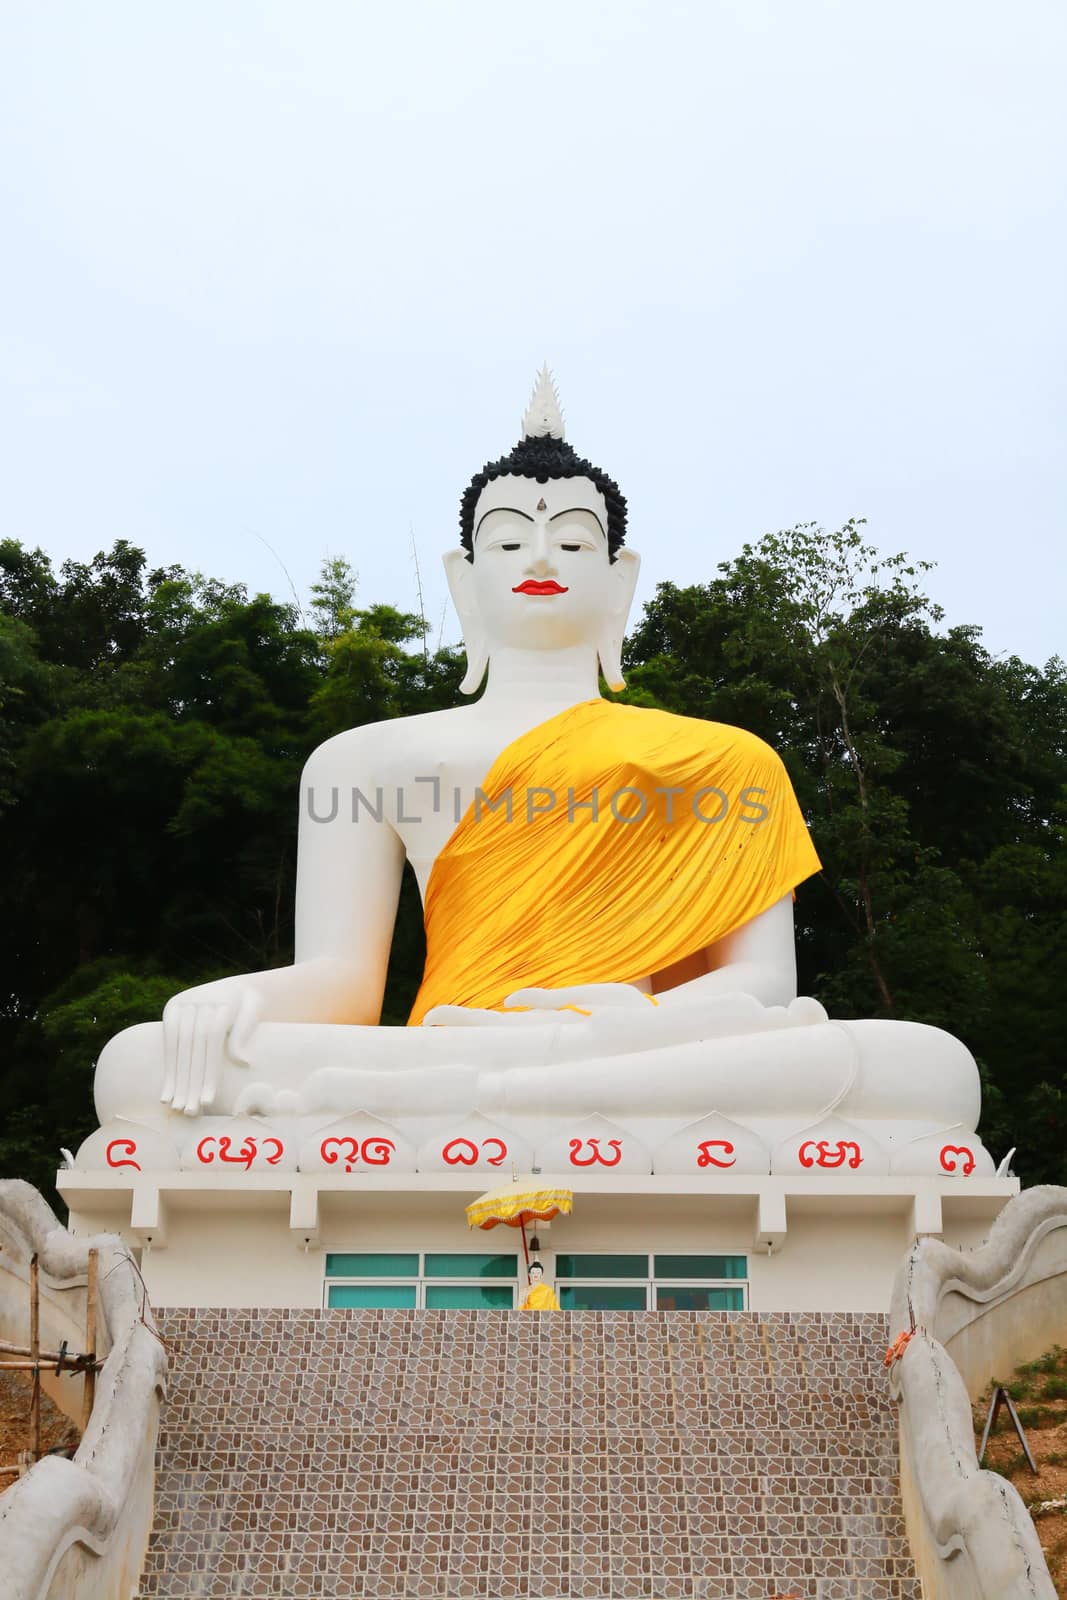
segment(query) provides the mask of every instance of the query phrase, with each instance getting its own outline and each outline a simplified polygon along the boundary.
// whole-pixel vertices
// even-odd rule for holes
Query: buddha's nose
[[[531,546],[529,564],[531,571],[542,574],[554,571],[553,554],[547,528],[542,525],[535,529]]]

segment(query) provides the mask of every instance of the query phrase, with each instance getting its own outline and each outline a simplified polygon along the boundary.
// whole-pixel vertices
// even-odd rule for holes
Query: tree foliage
[[[291,960],[297,781],[304,759],[322,739],[352,725],[457,704],[463,657],[454,649],[427,650],[422,618],[381,603],[360,609],[354,572],[343,558],[326,561],[305,615],[296,607],[172,567],[149,571],[143,553],[123,541],[88,563],[64,563],[0,540],[0,1050],[0,1169],[50,1186],[60,1144],[75,1147],[92,1127],[92,1066],[105,1039],[132,1022],[157,1018],[168,995],[195,982]],[[975,628],[940,629],[941,613],[924,592],[929,568],[900,556],[880,559],[856,522],[830,533],[809,524],[761,539],[698,586],[661,585],[627,643],[627,700],[751,728],[783,753],[814,836],[824,871],[801,889],[796,907],[802,984],[839,1016],[892,1015],[936,1023],[962,1036],[978,1058],[986,1085],[984,1135],[997,1155],[1017,1144],[1026,1181],[1064,1181],[1067,1090],[1061,1040],[1067,977],[1067,675],[1058,659],[1041,668],[988,655]],[[419,897],[406,878],[385,1004],[385,1021],[403,1022],[422,968]]]

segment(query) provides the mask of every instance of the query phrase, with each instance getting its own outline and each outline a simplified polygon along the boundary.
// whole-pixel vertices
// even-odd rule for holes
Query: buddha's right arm
[[[295,963],[290,966],[228,977],[180,993],[167,1004],[163,1014],[165,1072],[162,1099],[173,1108],[194,1116],[213,1103],[225,1059],[247,1065],[251,1033],[260,1021],[376,1024],[379,1020],[404,860],[403,845],[390,825],[361,813],[356,823],[343,802],[334,808],[309,804],[309,790],[320,800],[336,789],[345,794],[353,783],[370,790],[366,774],[358,771],[359,740],[348,734],[321,747],[309,760],[302,779],[297,876]]]

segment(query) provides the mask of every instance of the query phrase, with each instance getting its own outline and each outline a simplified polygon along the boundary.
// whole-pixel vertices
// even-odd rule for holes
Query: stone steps
[[[140,1594],[160,1600],[426,1596],[479,1596],[702,1597],[711,1600],[763,1600],[792,1593],[806,1600],[919,1600],[900,1515],[896,1422],[881,1364],[889,1333],[884,1317],[845,1314],[420,1312],[416,1311],[167,1311],[159,1321],[174,1357],[158,1457],[157,1515]]]

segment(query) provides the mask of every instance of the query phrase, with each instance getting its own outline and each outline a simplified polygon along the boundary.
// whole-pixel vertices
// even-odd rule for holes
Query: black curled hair
[[[586,477],[594,483],[605,499],[608,517],[607,532],[609,554],[612,561],[625,538],[627,515],[627,502],[615,481],[576,453],[566,441],[550,437],[522,438],[509,454],[487,464],[472,479],[461,500],[460,517],[461,543],[471,560],[473,555],[474,511],[483,488],[492,480],[509,474],[532,478],[540,483],[574,477]]]

